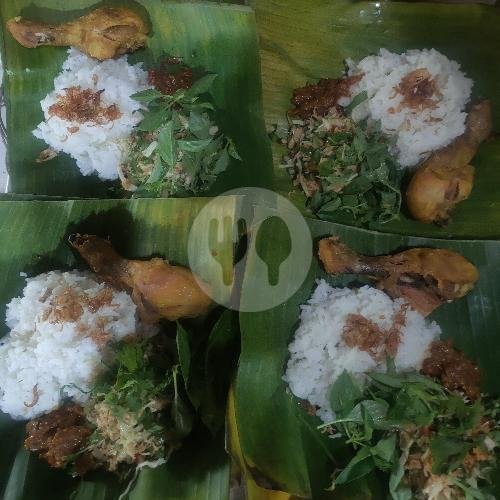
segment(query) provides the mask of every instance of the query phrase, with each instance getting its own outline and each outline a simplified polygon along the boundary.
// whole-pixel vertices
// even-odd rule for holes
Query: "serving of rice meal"
[[[137,317],[135,304],[126,292],[118,291],[106,284],[97,282],[91,273],[74,271],[68,272],[52,271],[27,280],[22,296],[15,298],[7,305],[6,322],[11,331],[0,340],[0,410],[16,419],[30,419],[57,408],[66,397],[83,404],[87,399],[92,381],[114,359],[110,345],[127,337],[155,333],[152,329],[141,324]]]
[[[428,157],[430,153],[447,145],[454,139],[464,133],[467,114],[465,108],[470,99],[473,81],[465,76],[457,62],[453,61],[434,49],[410,50],[401,54],[392,53],[385,49],[381,49],[378,55],[368,56],[356,63],[352,60],[347,61],[349,76],[359,75],[360,79],[353,84],[350,89],[352,97],[366,91],[367,99],[354,108],[352,115],[356,121],[369,117],[380,122],[381,128],[384,133],[395,138],[394,152],[402,166],[413,166]],[[352,99],[344,99],[343,105],[348,104]]]
[[[401,299],[393,300],[382,291],[368,286],[355,289],[330,287],[324,280],[318,280],[317,286],[308,302],[301,307],[300,324],[288,348],[290,355],[284,378],[294,396],[309,401],[316,409],[316,413],[324,422],[330,422],[334,417],[329,403],[330,387],[345,370],[363,382],[364,374],[370,371],[385,372],[387,355],[390,351],[397,371],[407,371],[418,370],[426,356],[430,343],[439,338],[441,331],[437,323],[428,321],[419,313],[410,308]]]
[[[33,132],[34,136],[45,141],[54,151],[67,153],[75,159],[78,167],[83,175],[95,173],[103,180],[116,180],[118,176],[118,168],[126,153],[127,140],[133,129],[142,119],[141,104],[129,96],[149,88],[146,72],[141,68],[141,64],[129,65],[125,56],[100,62],[71,47],[68,51],[68,57],[64,63],[60,74],[54,79],[54,89],[40,102],[45,118]]]

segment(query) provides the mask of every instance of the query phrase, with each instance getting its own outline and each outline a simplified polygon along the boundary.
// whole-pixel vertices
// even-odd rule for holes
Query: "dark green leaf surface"
[[[154,469],[146,469],[141,472],[136,485],[130,494],[128,500],[229,500],[229,479],[230,469],[229,458],[225,453],[223,439],[212,439],[196,437],[198,439],[192,439],[178,451],[174,453],[169,463]]]
[[[500,9],[491,6],[468,4],[463,5],[420,2],[329,0],[311,3],[305,0],[253,0],[251,4],[255,7],[261,44],[263,91],[266,124],[271,125],[284,121],[293,89],[321,78],[338,76],[343,72],[345,58],[359,59],[376,52],[382,47],[399,52],[409,49],[433,47],[459,62],[464,70],[475,82],[474,90],[475,98],[490,98],[493,104],[494,131],[500,132],[500,65],[496,64],[500,42]],[[472,163],[476,168],[476,180],[471,197],[459,205],[451,224],[442,228],[412,221],[402,216],[401,220],[383,224],[373,228],[382,231],[445,238],[499,238],[500,234],[500,140],[496,139],[483,145]],[[278,169],[280,154],[276,150],[275,159],[276,177],[280,192],[287,193],[291,190],[290,178],[284,169]],[[298,195],[291,197],[300,207],[304,206],[304,197]]]
[[[21,292],[25,282],[20,272],[25,272],[30,276],[56,269],[86,268],[85,263],[71,250],[67,240],[68,235],[75,232],[96,234],[110,239],[122,255],[132,258],[165,257],[172,263],[187,265],[187,240],[193,220],[208,200],[200,198],[187,200],[177,199],[162,200],[38,201],[0,201],[0,300],[0,336],[8,332],[4,321],[6,304]],[[52,470],[43,462],[23,451],[24,427],[22,422],[14,422],[0,413],[0,441],[2,445],[0,456],[0,495],[10,500],[68,499],[71,491],[78,487],[76,500],[115,500],[120,489],[115,489],[109,476],[106,480],[91,479],[82,483],[71,480],[65,472]],[[197,498],[191,493],[193,487],[200,494],[199,498],[225,498],[227,486],[222,483],[227,478],[228,464],[222,460],[223,444],[211,440],[206,451],[201,445],[193,454],[193,467],[183,469],[185,461],[176,462],[172,470],[167,466],[162,468],[165,474],[142,471],[134,498],[151,500],[152,496],[140,496],[139,491],[160,493],[164,491],[169,480],[169,490],[176,491],[173,484],[174,478],[179,477],[179,489],[177,495],[154,498]],[[233,217],[235,199],[226,196],[212,209],[214,218]],[[223,264],[230,266],[233,258],[231,252],[226,251],[220,258]],[[202,278],[209,283],[214,280],[208,275]],[[204,256],[211,258],[207,251]],[[222,493],[218,497],[218,487]]]
[[[312,267],[300,290],[285,303],[265,312],[240,314],[242,349],[235,389],[237,419],[243,453],[252,468],[256,481],[263,485],[267,484],[300,496],[319,495],[330,483],[330,475],[337,464],[346,465],[345,455],[334,447],[332,441],[315,428],[321,423],[317,418],[310,417],[289,392],[282,378],[288,357],[287,347],[298,324],[299,306],[307,301],[314,289],[316,277],[325,277],[315,257]],[[320,221],[310,221],[309,226],[314,240],[327,235],[336,235],[358,252],[374,255],[389,253],[405,247],[420,246],[451,248],[463,254],[479,268],[480,278],[474,290],[461,300],[441,306],[430,317],[440,324],[444,337],[452,337],[457,347],[464,350],[481,368],[485,390],[495,393],[500,393],[497,375],[500,352],[500,334],[498,328],[500,320],[500,282],[498,272],[500,265],[500,243],[492,241],[451,241],[392,235],[368,231]],[[259,234],[262,245],[258,256],[271,267],[276,266],[289,254],[287,237],[278,237],[277,225],[270,222]],[[258,261],[251,255],[247,263],[246,276],[250,275]],[[343,287],[347,283],[346,278],[339,279],[327,278],[332,283]],[[256,292],[244,286],[243,295]]]
[[[151,61],[165,54],[181,56],[189,66],[216,74],[213,86],[213,98],[220,111],[217,118],[224,133],[233,138],[243,162],[234,161],[220,177],[209,194],[218,194],[234,187],[252,185],[265,187],[272,186],[272,165],[270,145],[265,132],[261,102],[261,88],[257,37],[253,12],[245,7],[234,5],[216,5],[208,3],[162,2],[155,0],[116,0],[103,3],[130,6],[150,21],[151,35],[147,51],[140,51],[129,57],[130,62]],[[123,193],[116,183],[104,183],[95,176],[83,177],[72,159],[63,154],[46,163],[36,164],[35,159],[46,146],[43,142],[33,137],[31,132],[43,118],[39,102],[53,87],[53,80],[66,56],[66,48],[43,47],[36,49],[24,49],[8,33],[4,33],[2,51],[6,72],[4,82],[7,102],[8,158],[12,191],[18,193],[75,197],[121,197]],[[6,20],[19,15],[47,22],[65,21],[87,12],[96,3],[91,0],[35,0],[0,0],[0,23],[3,28]],[[203,92],[212,75],[199,82],[199,91]]]

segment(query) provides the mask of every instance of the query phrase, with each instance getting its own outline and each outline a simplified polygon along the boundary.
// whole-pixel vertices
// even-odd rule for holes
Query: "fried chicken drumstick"
[[[484,101],[472,107],[467,120],[466,131],[449,145],[434,154],[417,169],[410,182],[406,195],[408,208],[411,214],[415,219],[428,223],[446,223],[449,219],[450,213],[456,204],[468,198],[473,187],[474,167],[469,164],[476,153],[479,146],[491,133],[492,128],[491,105],[489,101]]]
[[[179,266],[173,266],[163,259],[155,258],[148,260],[129,260],[121,257],[114,249],[109,241],[92,235],[81,235],[77,234],[70,237],[70,244],[77,250],[93,271],[100,275],[106,280],[121,288],[129,290],[143,320],[152,323],[164,318],[172,321],[181,318],[189,318],[199,316],[207,312],[212,303],[209,297],[202,291],[193,274],[189,269]]]
[[[132,10],[125,8],[101,7],[84,16],[72,21],[57,25],[36,22],[27,20],[17,17],[7,22],[7,28],[15,39],[26,48],[35,48],[43,45],[60,46],[74,46],[91,57],[101,60],[110,59],[126,53],[135,51],[145,45],[148,29],[144,21]]]
[[[331,274],[355,274],[368,275],[376,281],[376,286],[393,298],[402,298],[413,308],[424,315],[428,315],[441,304],[463,297],[473,288],[479,276],[476,267],[458,253],[445,249],[415,248],[391,255],[374,256],[366,256],[358,254],[344,244],[336,237],[323,238],[319,243],[319,257],[326,271]]]

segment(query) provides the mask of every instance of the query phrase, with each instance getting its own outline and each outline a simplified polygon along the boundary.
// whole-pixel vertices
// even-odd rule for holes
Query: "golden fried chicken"
[[[441,304],[464,296],[473,288],[479,276],[476,267],[458,253],[445,249],[415,248],[391,255],[374,256],[366,256],[358,254],[344,244],[336,237],[323,238],[319,243],[319,258],[323,264],[326,271],[331,274],[357,274],[369,276],[375,280],[376,286],[393,298],[403,298],[410,306],[424,315],[428,315]]]
[[[43,45],[62,46],[74,46],[86,54],[99,60],[110,59],[136,50],[145,46],[148,30],[146,23],[136,13],[127,8],[101,7],[78,19],[58,25],[34,22],[17,17],[7,22],[7,28],[15,39],[23,46],[29,48],[35,48]]]
[[[109,241],[92,235],[77,235],[70,236],[70,243],[86,261],[92,270],[116,286],[127,289],[130,293],[142,319],[148,322],[155,322],[162,318],[174,320],[199,316],[207,312],[212,304],[211,299],[203,292],[191,271],[185,267],[171,265],[165,260],[158,258],[147,260],[129,260],[121,257],[114,249]]]
[[[472,107],[467,120],[466,131],[449,145],[435,153],[417,169],[410,182],[406,195],[408,208],[411,214],[416,219],[428,223],[446,223],[449,219],[451,210],[460,202],[468,198],[472,190],[474,175],[474,167],[469,164],[476,153],[479,146],[490,134],[492,129],[491,106],[490,101],[484,101]]]

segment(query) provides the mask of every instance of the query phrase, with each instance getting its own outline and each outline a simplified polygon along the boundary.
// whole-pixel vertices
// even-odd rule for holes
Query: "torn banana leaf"
[[[208,200],[199,199],[140,200],[0,201],[0,277],[0,336],[9,332],[5,322],[5,304],[21,293],[25,283],[22,273],[32,276],[49,270],[88,269],[87,265],[71,248],[67,241],[68,235],[76,232],[94,234],[109,238],[120,254],[130,258],[148,258],[152,256],[161,256],[176,264],[189,265],[187,247],[188,236],[194,220]],[[214,436],[207,427],[197,421],[195,441],[192,435],[187,439],[186,448],[173,453],[171,462],[154,471],[142,470],[130,496],[133,500],[214,498],[226,499],[229,494],[229,462],[225,454],[222,436],[225,402],[220,393],[211,392],[205,396],[207,419],[215,429]],[[0,412],[0,497],[9,500],[69,499],[73,491],[75,500],[116,500],[125,487],[113,475],[103,473],[90,476],[84,480],[72,479],[67,472],[53,469],[23,448],[24,434],[24,423],[12,420]],[[203,382],[208,385],[212,382],[218,386],[209,388],[214,391],[228,387],[238,350],[234,343],[238,335],[232,312],[228,312],[214,325],[214,319],[207,318],[211,324],[205,328],[208,346],[204,359],[206,376]],[[209,209],[214,218],[233,217],[236,200],[231,197],[224,197]],[[219,271],[215,269],[201,278],[217,287]],[[233,253],[229,250],[218,257],[221,265],[232,265]],[[200,257],[207,262],[212,256],[210,250],[200,251]],[[199,325],[188,322],[185,329],[197,328],[202,332],[204,323]]]
[[[292,396],[282,378],[289,355],[288,346],[298,325],[300,305],[306,303],[314,288],[316,278],[326,278],[332,285],[345,286],[352,277],[333,278],[325,276],[315,254],[312,265],[302,287],[282,305],[263,312],[240,313],[241,343],[241,354],[235,386],[235,409],[242,455],[257,485],[288,492],[301,497],[328,498],[334,493],[323,491],[331,484],[331,476],[335,468],[345,465],[348,455],[347,450],[330,439],[316,428],[322,422],[316,417],[310,416],[297,399]],[[462,299],[441,306],[429,317],[440,324],[444,337],[453,337],[456,346],[477,362],[481,370],[484,389],[494,394],[500,394],[497,372],[500,355],[500,242],[431,239],[381,233],[320,221],[311,220],[309,226],[316,247],[318,238],[334,234],[356,251],[370,255],[391,253],[403,248],[418,246],[448,248],[461,253],[479,269],[480,277],[474,289]],[[290,253],[289,236],[280,231],[275,217],[259,229],[257,252],[248,255],[242,292],[242,302],[256,290],[246,285],[263,260],[272,272],[280,272],[280,265]],[[383,487],[387,487],[371,477],[364,481],[355,482],[356,492],[335,489],[335,498],[385,498]],[[290,280],[292,276],[280,275],[279,280]],[[271,209],[266,209],[270,216],[275,213]],[[302,264],[297,261],[295,269]]]
[[[322,78],[340,76],[344,70],[344,59],[351,58],[357,60],[377,52],[382,47],[399,53],[408,49],[433,47],[458,62],[467,75],[474,80],[474,99],[487,98],[492,102],[494,132],[500,132],[500,66],[496,64],[500,42],[500,8],[470,3],[457,5],[423,2],[329,0],[312,4],[306,0],[254,0],[250,3],[255,7],[261,46],[263,93],[266,124],[270,126],[285,122],[293,89]],[[379,231],[445,238],[449,237],[494,239],[500,237],[500,191],[496,188],[500,182],[500,141],[497,137],[482,145],[472,163],[476,168],[475,184],[470,198],[459,204],[449,225],[441,227],[413,221],[405,215],[405,208],[399,220],[371,227]],[[279,166],[282,153],[281,148],[275,147],[275,159],[276,180],[280,192],[288,194],[292,188],[291,179],[287,172]],[[292,198],[305,212],[305,197],[297,192]]]
[[[135,9],[151,26],[146,50],[140,50],[128,57],[131,63],[143,61],[147,64],[164,55],[181,56],[187,65],[218,75],[211,89],[222,131],[233,139],[242,161],[232,160],[227,170],[221,174],[207,196],[218,194],[234,187],[250,185],[269,187],[273,184],[271,150],[264,126],[261,99],[260,63],[254,13],[247,7],[236,5],[220,5],[209,3],[162,2],[154,0],[122,0],[108,3]],[[61,47],[40,47],[36,49],[22,48],[5,29],[6,20],[19,16],[46,22],[63,22],[81,16],[99,4],[92,0],[74,0],[67,2],[60,0],[0,0],[0,30],[4,32],[0,44],[5,70],[4,82],[7,111],[8,159],[11,191],[17,193],[74,197],[96,197],[119,198],[125,195],[118,183],[102,182],[96,175],[82,176],[74,160],[62,153],[52,160],[42,163],[35,161],[40,152],[47,147],[44,142],[34,137],[31,132],[43,119],[39,101],[53,89],[53,79],[60,71],[68,49]]]

